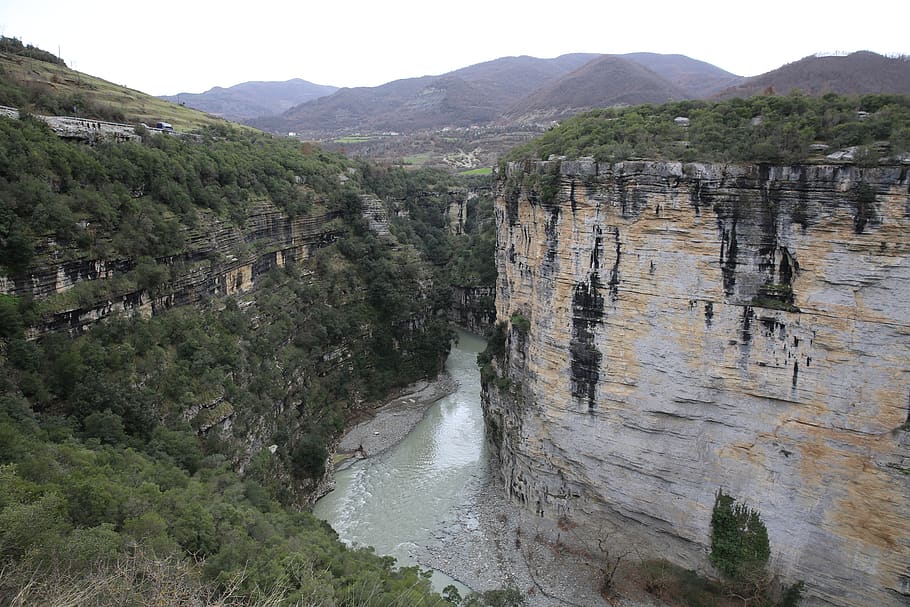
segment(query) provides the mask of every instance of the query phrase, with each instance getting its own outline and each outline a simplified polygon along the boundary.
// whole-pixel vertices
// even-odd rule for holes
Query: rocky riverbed
[[[472,477],[461,489],[455,504],[444,513],[443,522],[432,531],[427,539],[411,544],[410,556],[423,566],[440,571],[477,592],[508,587],[518,588],[527,598],[529,607],[570,606],[598,607],[607,605],[629,607],[657,607],[657,603],[626,598],[621,590],[608,601],[601,595],[600,588],[605,569],[620,552],[597,538],[584,537],[565,522],[561,524],[541,518],[509,501],[491,463],[490,468]],[[351,427],[337,445],[336,469],[342,469],[361,459],[376,456],[395,446],[413,430],[433,403],[454,392],[458,386],[451,376],[443,375],[435,380],[418,382],[404,390],[400,396],[370,412],[370,417]],[[626,555],[626,562],[632,562],[632,555]]]
[[[598,538],[582,536],[569,526],[538,517],[508,500],[500,482],[491,470],[490,475],[466,487],[464,503],[451,513],[451,518],[415,556],[420,563],[443,572],[478,592],[506,587],[518,588],[526,597],[528,607],[578,606],[647,607],[660,607],[660,603],[649,600],[629,584],[619,583],[608,601],[600,594],[604,572],[623,553],[623,564],[634,564],[635,556],[615,547],[611,550],[608,541],[597,543]],[[622,567],[616,577],[618,583],[627,569]]]
[[[432,380],[420,380],[402,390],[402,394],[370,412],[369,417],[348,429],[341,439],[336,449],[337,454],[349,457],[339,467],[339,469],[359,459],[376,455],[398,444],[417,424],[431,405],[442,398],[454,392],[457,387],[455,380],[448,373],[443,373]]]

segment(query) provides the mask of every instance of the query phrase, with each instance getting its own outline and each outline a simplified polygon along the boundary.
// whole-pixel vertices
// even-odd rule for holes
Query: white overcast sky
[[[74,69],[156,95],[204,91],[214,86],[228,86],[251,80],[284,80],[296,78],[337,86],[374,86],[397,79],[441,73],[504,56],[525,55],[547,58],[573,52],[622,53],[643,51],[686,54],[742,76],[756,75],[817,52],[871,50],[886,54],[910,54],[910,0],[869,0],[862,2],[803,0],[724,1],[598,0],[557,1],[463,0],[443,3],[430,0],[258,0],[254,1],[160,0],[154,2],[94,0],[0,0],[0,33],[57,53]]]

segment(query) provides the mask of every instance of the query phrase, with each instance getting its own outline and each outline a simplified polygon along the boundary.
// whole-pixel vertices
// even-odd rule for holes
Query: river
[[[429,541],[439,528],[452,519],[453,513],[487,476],[489,455],[484,437],[484,425],[480,400],[480,376],[475,356],[487,346],[484,339],[458,330],[458,342],[453,347],[446,363],[446,369],[459,385],[455,392],[433,404],[416,427],[398,444],[377,456],[359,461],[336,474],[336,488],[316,503],[313,514],[330,523],[345,543],[355,546],[373,546],[377,554],[394,556],[402,565],[414,565],[417,548]],[[437,571],[432,579],[437,591],[453,581]]]

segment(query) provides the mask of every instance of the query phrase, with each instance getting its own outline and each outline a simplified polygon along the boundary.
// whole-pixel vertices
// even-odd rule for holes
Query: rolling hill
[[[866,50],[843,56],[809,56],[766,73],[745,80],[739,84],[728,88],[717,94],[718,98],[747,97],[772,91],[777,94],[786,94],[795,89],[814,96],[831,92],[842,94],[870,94],[881,93],[910,94],[910,58],[889,58]]]
[[[502,58],[474,65],[441,75],[399,80],[376,87],[344,88],[328,96],[292,108],[280,116],[249,121],[251,125],[276,132],[293,131],[316,137],[358,132],[417,131],[430,128],[461,127],[490,122],[514,103],[549,82],[579,67],[598,55],[588,54],[572,54],[550,59],[540,59],[526,56]]]
[[[541,88],[512,107],[502,117],[502,122],[524,124],[556,121],[589,109],[619,105],[632,105],[644,103],[660,103],[692,97],[687,91],[639,63],[617,55],[603,55],[589,62],[583,66]]]
[[[618,55],[618,56],[635,62],[649,69],[685,91],[690,98],[707,98],[726,88],[740,83],[744,78],[721,69],[711,64],[680,54],[663,54],[643,52]]]
[[[299,78],[281,82],[246,82],[225,88],[215,87],[205,92],[196,94],[183,92],[176,95],[163,96],[159,98],[175,103],[180,103],[229,120],[240,122],[264,116],[270,116],[282,113],[294,106],[334,93],[339,87],[315,84]]]
[[[24,108],[37,113],[73,116],[118,122],[154,124],[159,121],[171,123],[175,129],[182,131],[194,130],[209,125],[224,124],[224,120],[188,107],[184,107],[136,90],[127,88],[87,74],[70,69],[65,64],[9,52],[0,52],[0,105]]]

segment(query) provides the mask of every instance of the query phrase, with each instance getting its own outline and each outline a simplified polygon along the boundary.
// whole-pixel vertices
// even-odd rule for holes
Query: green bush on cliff
[[[733,579],[740,579],[766,566],[770,553],[770,547],[766,528],[758,512],[739,503],[720,489],[716,495],[711,522],[711,548],[710,559],[721,572]]]
[[[636,568],[646,590],[668,603],[686,605],[726,605],[732,597],[736,602],[761,607],[796,607],[802,599],[803,583],[797,582],[789,586],[782,586],[779,579],[768,569],[770,546],[766,527],[759,512],[735,501],[733,497],[720,490],[716,493],[711,522],[711,551],[708,558],[724,576],[724,580],[714,580],[661,559],[643,560]]]
[[[526,336],[529,332],[531,327],[531,323],[529,319],[521,314],[517,312],[512,314],[511,321],[512,327],[519,333]]]

